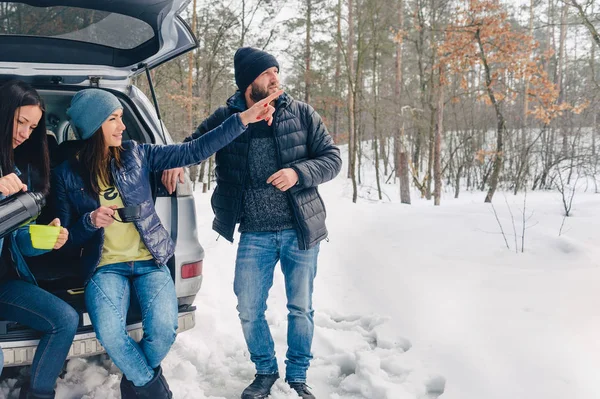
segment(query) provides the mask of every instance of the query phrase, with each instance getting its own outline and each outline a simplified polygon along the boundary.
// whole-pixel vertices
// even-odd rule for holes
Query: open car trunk
[[[153,68],[196,47],[197,41],[179,14],[189,1],[183,0],[121,0],[117,1],[99,0],[80,1],[74,0],[26,0],[2,2],[0,32],[0,62],[6,62],[8,67],[17,63],[28,63],[45,66],[39,71],[86,70],[108,68],[121,71],[130,76],[140,70],[140,64]],[[45,72],[36,72],[41,76]]]
[[[46,123],[49,130],[48,140],[52,166],[56,166],[79,146],[68,126],[66,110],[76,90],[91,86],[110,90],[119,97],[124,106],[125,140],[132,139],[140,142],[165,144],[171,139],[164,133],[156,98],[154,110],[144,95],[131,84],[132,77],[144,71],[150,79],[149,70],[197,47],[198,43],[187,25],[179,15],[190,0],[89,0],[24,0],[20,1],[0,1],[0,83],[16,78],[30,83],[40,92],[46,103]],[[160,174],[151,175],[157,213],[174,240],[180,243],[167,265],[175,282],[179,307],[178,332],[193,328],[195,321],[193,301],[201,285],[204,251],[197,239],[194,203],[190,184],[178,185],[176,194],[170,196],[160,182]],[[80,314],[80,325],[68,358],[102,353],[103,349],[96,339],[86,313],[80,269],[80,252],[54,252],[27,260],[40,286],[71,304]],[[5,366],[25,365],[31,363],[39,335],[34,331],[11,321],[0,321],[0,341],[5,358]],[[131,295],[131,302],[127,326],[130,335],[137,340],[142,338],[141,318],[135,295]],[[53,217],[50,205],[38,219],[38,223],[49,223]],[[183,266],[192,266],[193,273],[182,277]]]

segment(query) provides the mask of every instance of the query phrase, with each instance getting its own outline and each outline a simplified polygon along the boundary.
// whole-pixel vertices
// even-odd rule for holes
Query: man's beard
[[[255,103],[260,101],[268,97],[271,93],[269,93],[269,89],[263,89],[257,85],[256,86],[253,82],[251,85],[250,97]]]

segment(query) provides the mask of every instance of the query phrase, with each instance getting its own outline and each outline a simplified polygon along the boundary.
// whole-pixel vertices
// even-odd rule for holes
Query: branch
[[[600,48],[600,36],[596,30],[594,26],[589,20],[582,7],[580,4],[578,4],[577,0],[570,0],[571,4],[578,10],[578,13],[583,23],[588,29],[591,35],[593,40],[595,41],[599,48]]]
[[[509,244],[508,244],[506,236],[504,232],[503,228],[496,211],[494,206],[491,202],[490,204],[491,206],[495,217],[497,222],[499,226],[503,237],[507,248],[508,249],[510,250]]]
[[[506,203],[511,219],[513,230],[514,237],[515,243],[515,252],[518,253],[517,235],[516,228],[515,219],[510,206],[507,199],[506,194],[504,194],[505,203]]]

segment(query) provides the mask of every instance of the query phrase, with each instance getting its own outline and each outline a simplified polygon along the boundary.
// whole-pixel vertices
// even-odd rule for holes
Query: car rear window
[[[72,7],[57,6],[53,7],[36,7],[21,3],[3,2],[0,6],[0,35],[47,37],[92,43],[125,50],[132,49],[155,37],[152,27],[145,22],[132,17],[116,13]]]

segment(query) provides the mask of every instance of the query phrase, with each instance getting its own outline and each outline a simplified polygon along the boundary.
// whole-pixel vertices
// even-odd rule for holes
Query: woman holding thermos
[[[69,350],[78,325],[79,317],[77,312],[64,301],[39,287],[24,258],[39,255],[62,247],[68,239],[68,231],[60,226],[59,218],[50,223],[57,235],[50,247],[33,244],[29,225],[25,225],[10,233],[0,240],[0,319],[18,322],[42,333],[32,364],[30,381],[21,388],[20,399],[49,399],[55,396],[54,387]],[[0,199],[28,190],[44,194],[49,192],[49,159],[46,133],[44,104],[38,93],[28,84],[18,81],[10,81],[0,86]],[[0,350],[0,370],[4,361]]]

